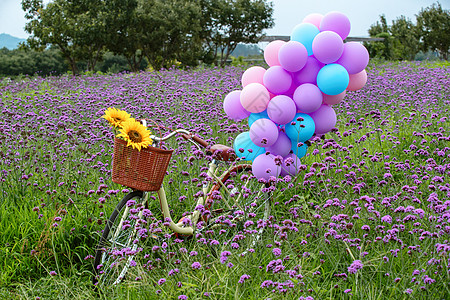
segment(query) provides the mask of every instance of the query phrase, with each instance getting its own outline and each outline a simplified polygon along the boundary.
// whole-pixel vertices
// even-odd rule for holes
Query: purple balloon
[[[281,175],[283,176],[288,175],[295,176],[299,171],[301,163],[300,158],[296,155],[293,153],[291,153],[284,157],[283,162],[281,168]]]
[[[336,114],[333,108],[327,105],[322,105],[319,109],[314,112],[310,114],[315,124],[315,133],[319,135],[324,134],[330,131],[331,131],[331,129],[335,127],[337,119],[336,118]]]
[[[279,95],[271,99],[268,105],[267,110],[268,115],[270,119],[274,122],[278,124],[284,125],[292,121],[296,113],[296,106],[294,102],[290,97],[283,95]]]
[[[305,66],[307,59],[308,55],[307,50],[304,45],[299,42],[295,41],[289,41],[280,48],[278,54],[278,58],[281,65],[284,69],[290,72],[295,72],[301,70]]]
[[[264,86],[268,89],[268,91],[274,94],[282,94],[289,90],[291,86],[292,82],[292,77],[289,72],[285,70],[280,66],[273,66],[267,69],[263,77]]]
[[[281,170],[281,166],[277,166],[275,162],[275,156],[271,154],[262,154],[255,158],[255,159],[252,164],[252,171],[255,176],[259,179],[264,179],[268,180],[270,176],[278,177],[280,174]]]
[[[241,120],[248,117],[251,113],[244,109],[241,103],[240,98],[241,91],[240,90],[236,90],[231,92],[225,97],[223,105],[224,110],[228,117],[236,121]]]
[[[260,147],[265,147],[273,145],[277,141],[279,133],[278,127],[270,119],[262,118],[257,120],[251,125],[249,133],[250,133],[250,138],[254,144]]]
[[[298,85],[305,83],[311,83],[316,84],[317,82],[317,75],[320,70],[323,66],[324,65],[315,58],[316,57],[309,56],[305,65],[301,70],[293,74],[294,82]]]
[[[347,70],[349,74],[355,74],[360,72],[365,69],[369,61],[369,54],[366,48],[361,44],[357,42],[349,42],[344,44],[343,52],[340,58],[335,62],[341,65]]]
[[[322,93],[319,88],[315,85],[310,83],[306,83],[299,86],[296,90],[294,94],[293,99],[296,105],[297,109],[305,113],[311,113],[319,109],[322,104],[323,98]]]
[[[291,141],[287,135],[283,132],[279,132],[279,135],[277,141],[271,146],[264,148],[272,154],[277,155],[284,156],[288,155],[291,149],[292,145]]]
[[[325,64],[333,63],[338,60],[341,56],[343,52],[344,46],[343,41],[340,36],[336,33],[332,31],[323,31],[318,34],[313,40],[312,47],[313,53],[316,59]]]
[[[350,22],[347,16],[340,12],[334,11],[335,12],[330,12],[325,15],[322,19],[320,23],[320,31],[333,31],[337,33],[341,38],[343,40],[345,40],[350,32],[351,26]]]

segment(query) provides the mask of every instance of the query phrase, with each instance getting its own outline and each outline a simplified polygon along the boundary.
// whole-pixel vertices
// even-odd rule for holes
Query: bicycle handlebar
[[[194,144],[196,144],[204,148],[208,148],[208,144],[206,141],[199,137],[195,136],[190,132],[186,130],[182,129],[178,129],[174,130],[159,125],[153,121],[148,119],[140,119],[144,126],[148,126],[146,121],[151,121],[155,123],[158,127],[158,128],[162,127],[173,131],[167,135],[163,137],[158,137],[154,135],[150,136],[152,140],[158,141],[164,141],[170,138],[179,133],[181,133],[181,135],[185,140],[189,140],[195,142]]]

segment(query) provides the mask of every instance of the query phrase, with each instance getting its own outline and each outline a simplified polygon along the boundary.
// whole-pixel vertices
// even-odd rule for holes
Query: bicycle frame
[[[192,214],[185,216],[180,222],[176,223],[173,221],[170,212],[164,187],[162,184],[161,187],[157,192],[160,203],[161,210],[163,214],[164,220],[169,220],[169,228],[176,233],[186,235],[194,235],[194,229],[197,223],[200,216],[200,210],[194,210]],[[163,137],[157,137],[153,135],[151,137],[154,142],[153,146],[157,146],[160,141],[164,141],[174,136],[179,133],[190,134],[190,132],[182,129],[178,129],[173,131],[169,134]],[[211,185],[209,181],[206,185],[205,183],[202,188],[203,196],[199,197],[199,198],[195,207],[205,204],[205,200],[210,189]],[[218,180],[222,180],[216,176],[215,173],[217,166],[215,158],[209,165],[209,168],[206,174],[211,178],[215,178]],[[147,202],[149,197],[149,193],[145,191],[144,200],[144,206]],[[191,225],[186,225],[182,220],[184,219],[188,219],[191,221]],[[199,145],[193,141],[189,140],[191,142],[199,149],[201,149]],[[144,127],[146,125],[146,121],[142,119]]]

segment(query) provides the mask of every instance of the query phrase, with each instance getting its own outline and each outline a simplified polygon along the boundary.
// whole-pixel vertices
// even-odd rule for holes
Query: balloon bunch
[[[336,124],[336,114],[332,106],[342,101],[348,91],[354,91],[363,87],[368,79],[365,69],[369,60],[369,54],[364,46],[356,42],[343,43],[350,31],[350,20],[341,12],[331,12],[325,15],[315,13],[309,15],[293,29],[289,42],[277,40],[268,44],[264,51],[264,58],[269,67],[268,69],[257,66],[251,67],[244,72],[241,79],[243,89],[230,92],[224,99],[224,109],[229,118],[236,120],[248,119],[250,130],[237,136],[234,142],[234,149],[237,155],[243,159],[251,161],[254,175],[258,178],[267,179],[271,176],[294,175],[299,172],[300,160],[308,151],[305,142],[315,135],[322,135],[330,131]]]

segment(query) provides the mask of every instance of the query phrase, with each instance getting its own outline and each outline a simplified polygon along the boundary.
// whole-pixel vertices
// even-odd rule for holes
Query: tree
[[[187,65],[195,65],[200,57],[202,49],[201,38],[201,9],[198,1],[194,0],[189,1],[183,0],[156,0],[150,1],[146,0],[141,3],[139,10],[140,18],[142,21],[142,49],[147,59],[154,69],[159,69],[163,67],[168,68],[177,60]]]
[[[220,52],[220,65],[223,66],[231,53],[239,43],[258,43],[263,36],[263,30],[274,26],[272,2],[268,3],[263,0],[202,0],[202,10],[203,16],[202,21],[202,25],[204,29],[203,34],[208,53],[212,54],[215,59]]]
[[[422,48],[425,52],[429,50],[438,51],[441,56],[446,60],[448,60],[448,55],[450,48],[450,11],[442,8],[440,3],[434,3],[429,7],[422,9],[416,17],[417,21],[417,26],[422,43]]]
[[[389,27],[387,24],[386,19],[384,15],[380,15],[380,21],[378,21],[374,24],[371,25],[368,31],[370,37],[374,37],[383,38],[383,41],[378,41],[367,43],[365,41],[364,45],[367,49],[371,58],[381,58],[387,60],[392,59],[392,43],[393,43],[391,34],[389,32]]]
[[[74,75],[78,73],[77,61],[84,59],[88,60],[88,69],[93,70],[97,61],[101,56],[103,50],[105,29],[104,24],[98,16],[103,14],[100,9],[104,7],[103,0],[55,0],[44,6],[42,0],[22,0],[22,8],[26,12],[25,17],[29,21],[25,26],[25,30],[32,35],[27,40],[27,44],[31,49],[42,50],[51,45],[57,46],[68,63]]]
[[[403,60],[413,60],[416,54],[418,53],[420,45],[417,28],[410,20],[405,18],[405,16],[401,16],[392,22],[392,24],[389,29],[389,31],[393,38],[393,58]]]

